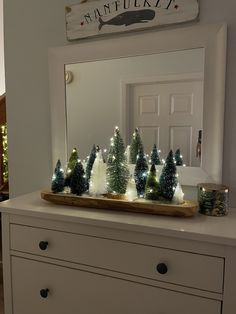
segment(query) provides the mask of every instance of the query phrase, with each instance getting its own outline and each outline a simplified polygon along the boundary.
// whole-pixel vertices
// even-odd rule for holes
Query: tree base
[[[126,194],[118,194],[112,193],[111,193],[104,194],[105,197],[111,199],[126,200],[127,200],[127,198]]]

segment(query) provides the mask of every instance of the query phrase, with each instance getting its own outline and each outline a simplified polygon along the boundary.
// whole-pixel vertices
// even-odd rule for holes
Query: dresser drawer
[[[29,253],[86,265],[102,268],[146,278],[209,291],[218,293],[222,293],[223,281],[224,259],[220,258],[174,250],[119,241],[63,232],[56,231],[24,226],[11,224],[11,249]],[[41,241],[48,242],[44,250],[40,249],[39,244]],[[168,269],[162,268],[160,264],[165,264]],[[165,274],[158,273],[162,271],[168,270]]]
[[[197,314],[201,313],[214,314],[220,314],[221,308],[221,302],[180,293],[137,283],[109,277],[97,274],[29,260],[17,257],[12,257],[12,275],[14,279],[12,288],[13,294],[13,302],[14,314],[50,314],[54,313],[61,314],[73,314],[77,313],[90,314],[98,313],[101,314],[158,314],[174,314],[178,313],[185,314]],[[49,290],[46,298],[42,298],[40,292],[42,289]],[[24,289],[21,288],[23,283]]]

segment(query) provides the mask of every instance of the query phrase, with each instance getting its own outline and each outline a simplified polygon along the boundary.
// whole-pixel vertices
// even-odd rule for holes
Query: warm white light
[[[77,163],[81,163],[81,160],[80,159],[76,160],[79,162]]]
[[[105,154],[107,151],[107,149],[102,150],[104,151]]]
[[[225,193],[228,193],[230,191],[227,189],[226,188]]]
[[[61,168],[60,167],[60,172],[64,172],[65,171]]]
[[[186,167],[186,164],[183,164],[183,167]]]

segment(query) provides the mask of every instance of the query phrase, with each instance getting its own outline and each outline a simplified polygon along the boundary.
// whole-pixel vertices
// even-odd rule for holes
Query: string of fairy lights
[[[8,151],[7,134],[7,125],[2,125],[1,128],[2,146],[2,151],[3,169],[3,181],[5,184],[8,180]]]
[[[52,190],[54,193],[61,192],[82,195],[83,193],[91,195],[100,195],[115,198],[121,198],[126,196],[130,201],[139,198],[155,200],[165,199],[180,204],[184,202],[184,194],[180,185],[176,166],[186,166],[183,162],[183,157],[179,149],[174,153],[171,149],[165,161],[161,160],[159,154],[162,152],[154,145],[150,156],[145,154],[143,144],[138,129],[136,128],[130,145],[126,147],[126,149],[118,127],[115,127],[113,136],[110,139],[110,148],[106,157],[102,154],[107,150],[102,151],[99,146],[93,145],[90,155],[83,161],[79,159],[77,148],[74,148],[68,162],[65,178],[63,176],[61,165],[59,159],[52,180]],[[160,165],[162,168],[155,168]]]

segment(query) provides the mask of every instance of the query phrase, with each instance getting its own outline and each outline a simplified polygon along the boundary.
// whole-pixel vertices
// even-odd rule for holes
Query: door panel
[[[149,153],[155,143],[162,152],[162,158],[166,157],[170,149],[175,150],[179,147],[184,158],[184,163],[189,166],[200,166],[200,161],[195,155],[196,148],[198,137],[198,131],[202,129],[203,119],[203,80],[197,80],[195,81],[174,81],[146,84],[138,84],[130,86],[130,110],[129,114],[130,120],[130,129],[139,128],[141,132],[146,152]]]

